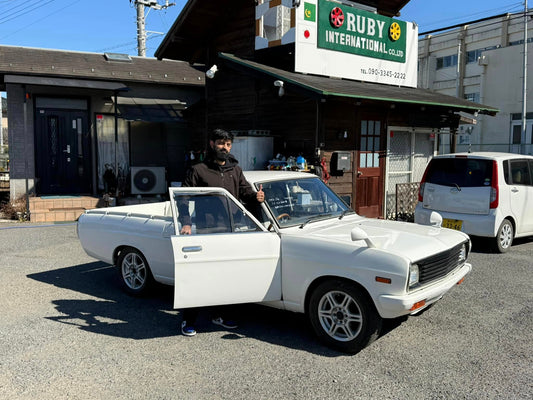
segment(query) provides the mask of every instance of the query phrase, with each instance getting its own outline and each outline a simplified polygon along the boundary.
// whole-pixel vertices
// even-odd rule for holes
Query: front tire
[[[312,326],[319,339],[328,346],[344,352],[354,354],[368,345],[378,337],[382,324],[382,320],[369,296],[354,284],[339,280],[329,280],[319,285],[312,293],[309,302],[308,315]]]
[[[512,223],[508,219],[504,219],[498,230],[496,237],[493,240],[493,248],[496,252],[500,253],[504,253],[508,251],[512,244],[514,236],[514,229]]]
[[[118,271],[122,286],[125,291],[132,295],[139,296],[146,294],[152,285],[153,279],[148,262],[142,253],[138,250],[131,247],[126,247],[120,253],[117,262]]]

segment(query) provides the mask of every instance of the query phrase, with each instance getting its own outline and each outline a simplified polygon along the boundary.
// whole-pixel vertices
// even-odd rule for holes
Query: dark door
[[[383,217],[384,179],[384,160],[382,147],[384,144],[384,137],[382,123],[380,120],[369,120],[361,120],[361,128],[359,149],[356,153],[356,194],[355,211],[359,214],[367,217],[374,218]]]
[[[90,192],[90,144],[88,126],[87,111],[41,109],[36,109],[36,162],[37,194],[77,194]]]

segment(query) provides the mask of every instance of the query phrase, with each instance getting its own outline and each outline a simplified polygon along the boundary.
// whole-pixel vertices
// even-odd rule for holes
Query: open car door
[[[170,188],[169,190],[176,234],[171,237],[175,266],[174,307],[179,308],[280,300],[281,292],[280,237],[274,232],[270,232],[228,192],[221,188]],[[179,234],[183,225],[191,225],[191,235]]]

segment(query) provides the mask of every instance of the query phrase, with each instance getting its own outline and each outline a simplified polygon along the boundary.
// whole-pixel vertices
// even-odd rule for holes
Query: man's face
[[[218,151],[228,153],[231,151],[232,145],[232,141],[225,139],[217,139],[213,144],[213,148]]]
[[[227,157],[231,150],[232,146],[232,142],[231,140],[223,139],[217,139],[215,142],[211,141],[211,146],[215,152],[217,160],[223,162],[227,159]]]

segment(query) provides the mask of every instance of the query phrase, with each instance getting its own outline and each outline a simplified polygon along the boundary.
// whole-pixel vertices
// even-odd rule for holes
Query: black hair
[[[218,140],[228,140],[232,142],[233,142],[234,138],[234,135],[230,132],[226,131],[222,129],[216,129],[212,132],[211,136],[211,140],[215,141]]]

